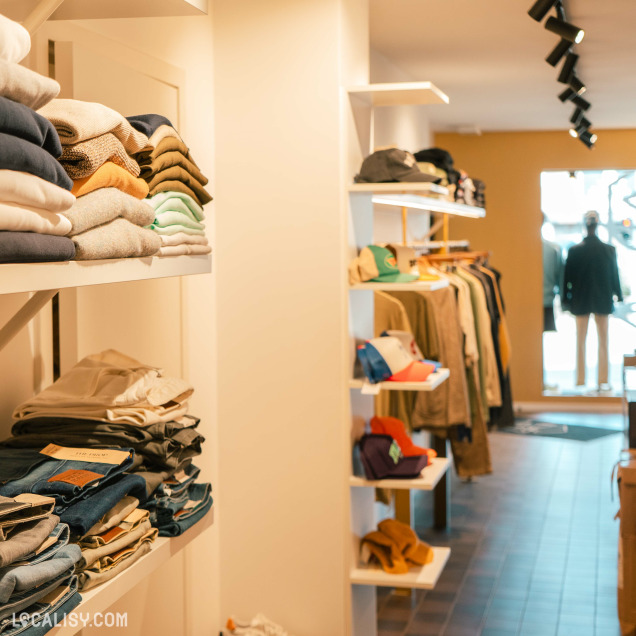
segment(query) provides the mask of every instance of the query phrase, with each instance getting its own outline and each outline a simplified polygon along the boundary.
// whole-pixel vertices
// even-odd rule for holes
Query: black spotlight
[[[556,66],[563,56],[568,53],[573,43],[565,39],[561,39],[560,41],[547,57],[545,58],[547,63],[556,68]]]
[[[557,79],[561,83],[570,84],[570,80],[573,75],[575,66],[579,58],[577,54],[570,52],[567,56]],[[572,86],[572,88],[576,93],[576,88]]]
[[[584,111],[580,108],[576,108],[573,113],[570,119],[570,122],[576,126],[579,124],[582,119],[584,115]]]
[[[591,106],[590,102],[583,98],[578,95],[574,94],[574,96],[570,98],[573,104],[582,110],[587,111]]]
[[[549,17],[545,24],[546,29],[573,43],[580,43],[584,36],[584,30],[567,22],[554,17]]]
[[[570,87],[568,87],[561,93],[560,93],[558,97],[561,102],[565,102],[574,98],[576,95],[575,91]]]
[[[569,79],[568,83],[573,90],[580,96],[586,91],[586,87],[580,79],[574,74],[572,74]]]
[[[576,130],[579,136],[590,128],[592,124],[591,123],[587,118],[584,117],[583,116],[575,127]]]
[[[559,0],[537,0],[530,9],[528,13],[533,19],[539,22],[545,17],[548,12]]]
[[[589,132],[590,131],[585,131],[578,135],[579,139],[589,148],[592,148],[597,140],[597,135]]]

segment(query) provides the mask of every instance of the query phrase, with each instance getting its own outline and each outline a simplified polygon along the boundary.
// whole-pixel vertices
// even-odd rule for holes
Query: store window
[[[622,395],[622,363],[624,354],[635,353],[636,342],[636,170],[603,170],[599,171],[557,171],[543,172],[541,176],[541,202],[543,214],[542,239],[544,254],[544,289],[543,380],[544,395],[559,396],[567,395],[614,396]],[[609,316],[607,354],[605,358],[603,325],[590,316],[583,351],[581,345],[584,328],[580,319],[577,339],[577,317],[562,308],[562,270],[558,270],[558,260],[565,264],[569,248],[583,240],[587,233],[584,217],[589,210],[598,211],[598,222],[595,233],[600,240],[615,247],[623,301],[614,304],[614,313]],[[605,377],[603,366],[606,358],[608,371]]]

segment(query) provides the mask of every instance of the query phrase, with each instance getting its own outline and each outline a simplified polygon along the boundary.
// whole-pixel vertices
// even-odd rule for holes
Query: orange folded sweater
[[[101,188],[114,187],[138,199],[143,199],[147,197],[149,190],[148,184],[143,179],[135,177],[126,170],[112,162],[107,162],[102,165],[90,176],[80,179],[74,181],[72,192],[77,198]]]

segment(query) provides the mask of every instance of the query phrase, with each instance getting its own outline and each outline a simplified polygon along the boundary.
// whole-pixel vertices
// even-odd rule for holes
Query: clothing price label
[[[103,477],[105,475],[86,470],[67,470],[46,480],[49,482],[55,482],[60,481],[74,486],[83,487],[89,483],[97,480]]]
[[[101,463],[115,465],[119,465],[127,459],[130,454],[126,451],[110,449],[78,448],[61,447],[55,444],[50,444],[40,451],[40,453],[59,460],[80,461],[94,463]]]
[[[380,392],[380,384],[371,384],[365,380],[362,386],[361,393],[365,395],[378,395]]]

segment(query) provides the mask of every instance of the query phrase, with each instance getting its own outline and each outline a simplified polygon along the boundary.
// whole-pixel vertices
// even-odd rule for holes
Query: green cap
[[[396,259],[392,252],[386,248],[374,245],[370,245],[365,248],[371,251],[378,273],[370,281],[377,282],[410,282],[418,279],[418,275],[401,273],[398,269]]]

